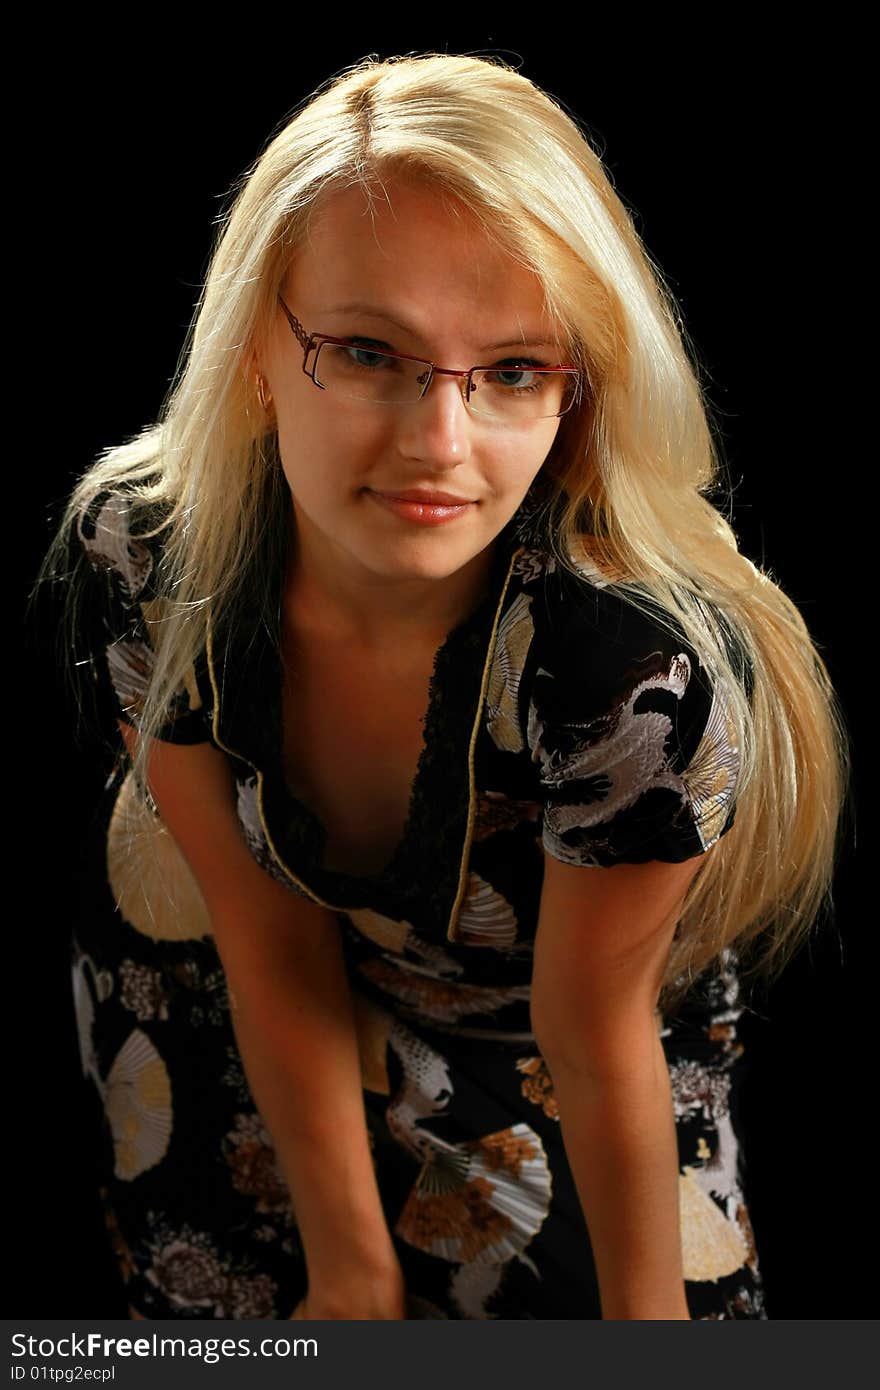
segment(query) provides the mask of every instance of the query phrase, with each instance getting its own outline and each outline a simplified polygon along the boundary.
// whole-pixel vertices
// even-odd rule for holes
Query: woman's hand
[[[322,1296],[320,1290],[309,1290],[293,1311],[289,1320],[406,1320],[406,1297],[402,1279],[398,1289],[382,1289],[362,1287],[348,1291],[335,1287],[330,1296]]]

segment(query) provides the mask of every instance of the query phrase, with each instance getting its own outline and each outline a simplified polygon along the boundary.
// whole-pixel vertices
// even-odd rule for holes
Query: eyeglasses
[[[510,425],[564,416],[580,396],[581,370],[571,366],[545,366],[513,357],[492,366],[475,366],[467,370],[446,369],[424,359],[378,351],[368,346],[370,339],[341,339],[322,334],[309,334],[279,295],[279,302],[304,353],[303,370],[316,386],[337,396],[384,405],[405,405],[422,399],[436,374],[459,377],[464,402],[473,415]]]

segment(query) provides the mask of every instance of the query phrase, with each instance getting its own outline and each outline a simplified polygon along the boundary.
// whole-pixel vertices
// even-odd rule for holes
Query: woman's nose
[[[418,400],[398,408],[398,439],[401,452],[435,466],[448,467],[465,461],[470,454],[473,422],[464,400],[466,377],[442,376],[435,374],[424,396]]]

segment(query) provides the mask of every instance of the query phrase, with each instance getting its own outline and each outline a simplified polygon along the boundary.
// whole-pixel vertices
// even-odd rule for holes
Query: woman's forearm
[[[400,1271],[382,1210],[366,1130],[361,1071],[338,919],[333,910],[292,893],[257,863],[243,834],[236,807],[237,792],[230,758],[208,744],[183,745],[153,740],[147,762],[147,779],[163,822],[192,873],[210,917],[215,943],[229,987],[232,1023],[253,1097],[270,1133],[291,1196],[309,1277],[309,1312],[313,1316],[394,1317],[403,1303]],[[130,754],[137,756],[137,737],[130,726],[119,725]]]
[[[395,1295],[400,1281],[396,1258],[381,1205],[366,1128],[360,1063],[349,988],[345,972],[338,924],[329,913],[317,924],[309,920],[302,932],[282,937],[263,967],[227,971],[232,999],[232,1019],[245,1070],[257,1105],[271,1135],[290,1193],[306,1257],[310,1289],[320,1288],[323,1296],[359,1285],[376,1289],[378,1301]]]
[[[588,1067],[546,1057],[552,1076],[566,1151],[589,1231],[598,1276],[603,1319],[688,1319],[684,1288],[680,1226],[678,1150],[668,1068],[657,1030],[647,1029],[638,1047],[629,1046],[622,1066],[597,1074]]]

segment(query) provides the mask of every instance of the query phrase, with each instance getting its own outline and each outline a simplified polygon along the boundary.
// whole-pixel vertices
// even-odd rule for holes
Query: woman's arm
[[[597,869],[565,865],[547,855],[535,952],[531,1017],[537,1041],[552,1077],[567,1154],[590,1234],[600,1288],[603,1319],[687,1319],[680,1234],[678,1153],[669,1075],[654,1013],[662,976],[684,895],[704,857],[680,864],[652,863]]]
[[[190,866],[205,899],[229,988],[234,1029],[253,1096],[270,1132],[288,1184],[304,1249],[309,1279],[308,1316],[320,1318],[375,1319],[405,1317],[403,1281],[381,1205],[366,1129],[361,1075],[349,987],[344,968],[339,928],[333,913],[292,893],[260,868],[247,848],[235,814],[233,777],[226,758],[209,744],[176,745],[155,741],[150,751],[147,780],[163,821]],[[129,725],[119,724],[131,752],[137,735]]]

